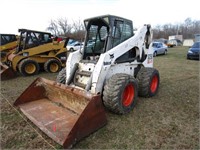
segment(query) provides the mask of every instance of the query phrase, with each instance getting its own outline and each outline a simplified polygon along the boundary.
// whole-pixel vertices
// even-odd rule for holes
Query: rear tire
[[[153,55],[155,58],[157,56],[157,52],[154,52]]]
[[[39,65],[36,61],[29,59],[25,59],[23,60],[19,63],[19,67],[17,68],[19,68],[19,72],[24,76],[28,76],[38,74],[40,67],[39,69]]]
[[[46,62],[45,62],[44,66],[44,70],[47,72],[51,73],[55,73],[61,70],[61,63],[56,59],[50,59]]]
[[[165,50],[164,55],[167,55],[167,50]]]
[[[116,74],[111,77],[106,83],[104,87],[103,96],[103,102],[106,107],[107,108],[111,111],[117,114],[125,114],[130,112],[134,107],[136,105],[138,93],[138,87],[137,80],[133,77],[129,75],[120,73],[121,74]]]
[[[56,82],[64,84],[66,83],[66,68],[63,68],[58,74],[56,80]]]
[[[159,72],[154,68],[141,68],[137,75],[137,77],[139,84],[138,83],[139,87],[139,91],[138,92],[139,96],[146,97],[151,97],[155,95],[156,95],[157,92],[159,87],[159,80],[160,82],[159,76]]]

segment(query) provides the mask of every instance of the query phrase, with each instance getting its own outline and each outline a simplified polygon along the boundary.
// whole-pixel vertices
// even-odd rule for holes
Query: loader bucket
[[[37,78],[21,95],[15,102],[14,105],[19,107],[24,114],[37,126],[50,137],[55,141],[66,148],[71,148],[71,146],[84,137],[104,126],[107,122],[104,108],[102,104],[101,97],[100,95],[93,95],[82,90],[74,88],[42,78]]]
[[[0,62],[0,66],[1,68],[0,72],[1,80],[5,80],[13,78],[16,76],[15,73],[12,68],[7,66],[8,65],[4,65],[4,64]]]

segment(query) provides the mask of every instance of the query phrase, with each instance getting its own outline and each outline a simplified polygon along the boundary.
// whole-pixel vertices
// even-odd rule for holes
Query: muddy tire
[[[119,73],[121,74],[116,74],[111,77],[106,83],[104,87],[103,96],[103,103],[107,109],[108,108],[111,111],[117,114],[125,114],[130,112],[134,107],[136,105],[138,92],[138,84],[136,79],[132,76],[125,74]]]
[[[56,80],[56,82],[64,84],[66,83],[66,68],[63,68],[58,74]]]
[[[138,87],[139,92],[138,90],[138,95],[144,97],[151,97],[155,95],[156,95],[157,91],[158,91],[160,78],[159,77],[159,72],[154,68],[141,68],[137,75],[138,85],[139,89]]]
[[[49,59],[49,60],[45,62],[44,67],[44,69],[46,72],[53,73],[59,72],[61,68],[61,64],[58,60],[54,59]]]
[[[25,59],[23,60],[19,63],[19,67],[18,68],[20,73],[24,76],[28,76],[38,74],[40,67],[39,69],[39,65],[36,61],[29,59]]]

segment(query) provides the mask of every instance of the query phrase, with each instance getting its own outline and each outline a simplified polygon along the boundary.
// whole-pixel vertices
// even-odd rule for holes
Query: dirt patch
[[[108,124],[106,126],[82,140],[73,147],[76,149],[126,149],[124,148],[133,149],[133,148],[140,149],[200,149],[199,142],[199,61],[187,60],[186,58],[187,48],[179,47],[170,48],[167,55],[157,56],[154,60],[154,66],[160,71],[160,86],[158,94],[152,98],[138,98],[138,103],[133,111],[126,115],[116,115],[107,111]],[[39,75],[31,77],[20,77],[6,81],[1,81],[1,149],[55,149],[63,148],[54,142],[44,134],[22,114],[16,111],[12,106],[12,105],[17,98],[37,77],[44,77],[48,79],[55,80],[57,74],[40,73]]]

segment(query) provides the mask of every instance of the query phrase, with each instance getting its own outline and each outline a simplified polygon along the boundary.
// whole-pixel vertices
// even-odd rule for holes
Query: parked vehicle
[[[159,39],[154,39],[153,42],[159,42],[163,43],[169,48],[174,47],[176,45],[172,43],[171,44],[169,40],[162,38]]]
[[[171,43],[168,41],[166,44],[168,48],[171,48],[175,46],[175,44]]]
[[[64,42],[61,37],[55,37],[53,41],[52,40],[51,36],[52,37],[51,33],[31,30],[25,29],[19,29],[20,35],[19,43],[17,47],[10,53],[6,56],[6,64],[4,64],[0,62],[1,71],[0,72],[1,80],[5,80],[10,79],[16,76],[17,76],[18,72],[23,76],[28,76],[38,74],[41,69],[39,68],[43,68],[46,72],[53,73],[60,71],[61,67],[65,67],[67,56],[66,55],[67,51],[66,47],[68,40],[67,38]]]
[[[166,55],[168,51],[168,48],[164,43],[160,42],[153,42],[152,45],[154,51],[153,56],[154,54],[154,57],[158,55],[162,54]]]
[[[68,45],[67,44],[67,49],[70,51],[75,51],[81,49],[83,46],[83,44],[79,42],[74,42],[72,43]]]
[[[78,41],[71,39],[69,39],[67,46],[72,44],[76,42],[78,42]]]
[[[187,55],[187,59],[195,59],[199,60],[200,58],[200,42],[195,42],[191,48],[189,48]]]
[[[7,56],[9,52],[10,52],[17,47],[19,41],[18,40],[18,36],[14,34],[0,34],[0,62],[5,63],[7,60]]]
[[[184,44],[178,39],[172,39],[168,41],[168,44],[175,46],[182,46]]]

